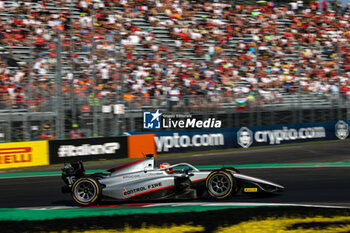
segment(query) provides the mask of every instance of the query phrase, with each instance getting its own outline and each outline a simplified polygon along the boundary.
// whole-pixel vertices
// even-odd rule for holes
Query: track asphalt
[[[237,197],[228,201],[264,203],[289,203],[308,204],[350,206],[350,187],[349,183],[350,177],[350,140],[338,141],[295,145],[279,147],[271,147],[229,151],[179,155],[174,155],[173,157],[161,155],[157,159],[156,165],[165,161],[172,164],[180,162],[186,162],[195,165],[239,165],[241,173],[272,181],[281,184],[286,188],[282,195],[276,196],[258,198],[254,197]],[[63,184],[59,176],[45,176],[43,177],[7,178],[0,179],[0,208],[32,207],[45,206],[70,206],[74,205],[69,195],[61,193],[60,189]],[[87,169],[92,170],[107,169],[127,162],[123,161],[112,164],[108,163],[95,164],[86,166]],[[316,166],[308,167],[290,166],[287,168],[277,166],[279,164],[287,164],[313,164]],[[261,168],[242,168],[244,164],[260,164]],[[266,167],[265,164],[273,164],[277,168]],[[326,165],[322,167],[317,166],[317,162]],[[336,164],[343,164],[347,166],[332,166]],[[59,171],[59,168],[49,169]]]

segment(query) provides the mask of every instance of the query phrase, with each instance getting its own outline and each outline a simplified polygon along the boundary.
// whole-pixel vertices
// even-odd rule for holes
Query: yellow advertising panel
[[[32,141],[28,142],[22,142],[4,143],[0,143],[0,169],[9,168],[26,167],[31,166],[48,165],[49,163],[48,145],[48,141]]]

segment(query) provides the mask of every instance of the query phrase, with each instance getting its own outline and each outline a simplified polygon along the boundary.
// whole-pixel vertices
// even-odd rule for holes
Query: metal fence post
[[[74,39],[72,33],[72,24],[71,22],[70,34],[71,38],[70,45],[71,51],[70,49],[70,54],[71,70],[72,76],[70,92],[71,109],[72,121],[71,123],[77,123],[77,108],[76,110],[77,105],[75,93],[74,83],[75,73],[74,75],[75,69],[75,67],[73,55],[75,50],[74,47]]]
[[[299,110],[297,110],[298,112],[297,117],[298,115],[297,123],[301,123],[303,118],[303,111],[302,102],[302,98],[301,81],[300,83],[301,75],[301,57],[299,57],[301,55],[301,51],[300,44],[298,44],[298,76],[298,104]]]
[[[56,120],[55,118],[56,126],[55,133],[57,138],[63,138],[64,136],[64,115],[62,91],[62,78],[61,69],[62,71],[61,56],[62,51],[61,42],[61,31],[57,27],[56,32],[57,39],[56,44],[56,81],[55,79],[56,85]]]
[[[30,39],[30,49],[29,51],[30,55],[28,69],[28,106],[27,106],[29,114],[32,110],[31,107],[33,98],[32,94],[33,88],[32,90],[33,80],[32,74],[33,58],[33,39]],[[26,140],[31,140],[31,133],[27,133],[26,136]],[[30,130],[31,125],[31,121],[30,121],[28,123],[27,121],[28,126],[29,132],[31,132],[31,128]],[[29,119],[30,120],[30,117]]]
[[[96,63],[95,54],[95,32],[94,28],[95,18],[95,3],[93,3],[92,14],[92,46],[91,50],[92,64],[92,75],[93,81],[92,94],[93,114],[93,136],[98,136],[98,120],[97,115],[96,96],[96,89],[97,83],[96,70],[96,66],[95,61]],[[90,100],[89,99],[91,105],[91,97],[89,94]]]
[[[120,66],[119,70],[120,74],[119,85],[117,85],[117,104],[121,104],[120,103],[124,104],[124,99],[122,91],[122,87],[124,82],[123,71],[123,49],[121,41],[122,41],[121,35],[121,31],[119,29],[119,35],[118,39],[119,47],[119,52]],[[116,132],[119,136],[120,132],[120,114],[117,114],[117,132]]]
[[[340,90],[341,84],[340,80],[341,74],[341,64],[342,62],[341,57],[341,53],[339,43],[338,41],[337,48],[337,74],[338,78],[337,82],[338,86],[338,94],[337,99],[338,97],[337,106],[337,120],[338,120],[342,119],[341,96]]]
[[[12,108],[10,105],[10,112],[9,112],[7,121],[8,127],[6,132],[7,136],[6,138],[9,139],[6,141],[10,141],[8,142],[12,141]]]
[[[256,89],[257,93],[256,92],[257,100],[256,108],[257,120],[256,125],[259,126],[263,125],[262,124],[261,108],[260,103],[262,100],[259,90],[260,90],[259,85],[260,77],[258,71],[259,52],[259,46],[257,46],[256,49],[255,72],[255,76],[257,80],[257,85]]]

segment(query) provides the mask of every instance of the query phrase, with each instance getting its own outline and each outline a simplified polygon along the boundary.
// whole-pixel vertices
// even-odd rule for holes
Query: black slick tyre
[[[90,177],[83,177],[74,182],[73,186],[72,187],[72,196],[75,202],[83,206],[93,205],[97,203],[99,199],[101,191],[101,186],[99,182],[95,179]]]
[[[236,184],[235,180],[232,176],[229,171],[221,170],[218,170],[211,172],[208,176],[206,180],[206,189],[209,195],[214,198],[217,199],[226,199],[230,197],[233,193],[235,193],[236,188]]]

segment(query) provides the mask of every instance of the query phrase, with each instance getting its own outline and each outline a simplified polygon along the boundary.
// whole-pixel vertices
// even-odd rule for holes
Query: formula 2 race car
[[[257,194],[268,193],[272,194],[281,192],[284,187],[275,183],[241,174],[238,170],[230,167],[224,167],[220,169],[208,171],[201,171],[192,165],[187,163],[182,163],[171,165],[164,163],[157,168],[154,167],[154,160],[153,155],[149,155],[144,159],[140,160],[108,170],[103,173],[97,173],[86,175],[82,162],[71,163],[71,165],[65,165],[62,171],[62,178],[66,185],[62,188],[62,192],[71,194],[75,202],[84,206],[95,204],[102,200],[112,199],[117,201],[132,200],[192,199],[198,199],[208,193],[208,196],[214,199],[226,199],[236,194],[241,194],[252,193]]]

